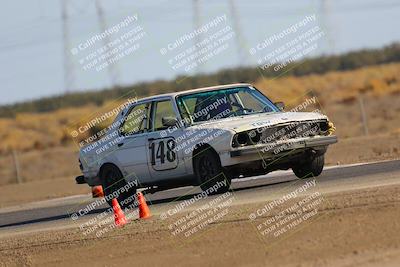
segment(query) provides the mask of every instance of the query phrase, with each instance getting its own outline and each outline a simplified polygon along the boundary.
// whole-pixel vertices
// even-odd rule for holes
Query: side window
[[[173,108],[172,101],[168,100],[164,101],[155,102],[154,118],[153,125],[153,131],[162,130],[167,128],[169,127],[164,126],[162,120],[162,118],[176,118],[176,116],[175,112]]]
[[[147,124],[148,113],[149,107],[148,109],[149,104],[147,103],[145,104],[140,104],[135,106],[130,110],[128,114],[124,119],[125,120],[120,128],[120,131],[122,135],[130,135],[138,133],[142,133],[147,127],[146,128]]]

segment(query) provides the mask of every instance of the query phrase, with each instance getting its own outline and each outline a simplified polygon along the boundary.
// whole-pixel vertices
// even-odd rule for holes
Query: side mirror
[[[173,117],[162,117],[162,125],[165,127],[174,127],[178,125],[178,122],[177,118]]]
[[[275,102],[274,105],[281,111],[283,111],[285,108],[285,104],[282,102]]]

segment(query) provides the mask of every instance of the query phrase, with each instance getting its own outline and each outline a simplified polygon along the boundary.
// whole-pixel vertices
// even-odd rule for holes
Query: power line
[[[340,8],[340,10],[336,10],[332,9],[329,12],[330,14],[369,10],[383,10],[396,8],[400,7],[400,3],[398,2],[396,3],[382,3],[369,5],[359,6],[351,6],[348,8]],[[32,45],[36,45],[45,44],[56,39],[49,40],[45,40],[41,39],[29,41],[29,42],[10,43],[6,43],[0,46],[0,50],[12,50],[15,48],[12,46],[25,47]],[[1,34],[8,33],[4,31],[5,29],[10,31],[9,32],[15,34],[16,30],[26,31],[36,27],[41,27],[41,25],[32,25],[32,22],[27,22],[22,25],[14,26],[11,31],[10,27],[0,29]],[[275,10],[267,13],[266,14],[264,10],[263,16],[267,14],[272,17],[291,17],[294,15],[299,14],[298,10],[289,11],[289,10]],[[51,23],[56,23],[60,20],[57,18],[46,17],[48,18],[43,18],[39,21],[34,21],[35,23],[39,22],[44,25],[53,24]],[[87,16],[81,15],[72,16],[68,14],[69,23],[78,23],[76,19],[83,20],[81,19],[88,20]],[[118,14],[121,12],[126,12],[126,10],[122,10],[117,12],[113,12],[110,14]],[[253,16],[261,16],[254,13]],[[260,11],[260,9],[256,10],[253,12]],[[18,33],[18,37],[22,35]]]

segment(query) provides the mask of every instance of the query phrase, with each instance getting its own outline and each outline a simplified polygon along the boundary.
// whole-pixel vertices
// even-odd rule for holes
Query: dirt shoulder
[[[74,177],[67,177],[63,178],[50,180],[42,180],[31,182],[24,183],[20,184],[15,184],[0,186],[0,208],[22,205],[27,203],[63,197],[82,194],[87,194],[91,192],[90,188],[86,185],[79,185],[75,184]]]
[[[144,266],[185,266],[189,264],[193,266],[243,266],[395,266],[400,260],[400,223],[398,219],[400,212],[400,185],[394,185],[325,195],[323,203],[318,209],[318,217],[291,229],[289,234],[267,239],[258,230],[257,225],[264,222],[269,216],[262,216],[253,221],[249,220],[249,214],[260,207],[260,203],[229,206],[229,212],[221,219],[211,224],[202,232],[186,238],[174,236],[169,229],[170,220],[161,220],[158,216],[148,220],[133,220],[124,228],[105,233],[102,237],[84,236],[79,229],[71,230],[45,232],[20,236],[8,240],[3,238],[0,247],[0,261],[5,266],[28,265],[55,266],[85,266],[100,262],[107,266],[131,266],[137,264]]]
[[[336,144],[329,146],[326,156],[326,165],[333,165],[350,164],[362,162],[369,162],[396,159],[400,159],[400,133],[392,133],[394,134],[389,134],[357,137],[340,139]]]

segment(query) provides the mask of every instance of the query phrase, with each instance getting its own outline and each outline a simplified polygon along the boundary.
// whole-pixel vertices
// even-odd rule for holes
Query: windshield
[[[182,117],[188,123],[193,123],[217,119],[267,112],[278,112],[280,111],[269,99],[256,89],[252,87],[240,87],[236,88],[231,88],[202,92],[179,96],[177,100],[178,107]]]

